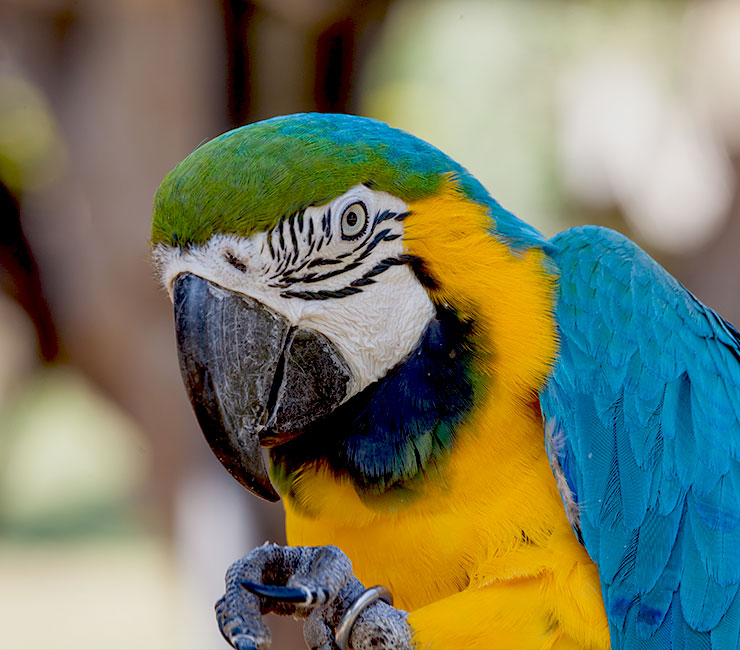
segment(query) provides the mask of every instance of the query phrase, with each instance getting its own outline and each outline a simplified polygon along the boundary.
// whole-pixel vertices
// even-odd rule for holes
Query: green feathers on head
[[[464,168],[433,146],[409,134],[372,119],[342,114],[297,114],[274,118],[230,131],[197,148],[166,177],[156,194],[153,213],[152,244],[203,245],[213,234],[232,234],[245,237],[274,227],[281,219],[309,206],[325,204],[359,183],[367,183],[374,189],[388,192],[406,201],[414,201],[435,193],[450,175],[455,178],[464,194],[471,200],[490,207],[497,234],[508,239],[516,246],[542,242],[540,234],[501,208]]]
[[[233,130],[196,149],[168,175],[157,192],[154,207],[152,242],[176,245],[203,244],[215,233],[246,236],[272,228],[281,218],[308,206],[325,204],[359,183],[370,182],[373,188],[386,191],[407,200],[418,199],[435,191],[441,185],[443,172],[457,171],[453,163],[430,145],[374,120],[346,115],[303,114],[275,118]]]

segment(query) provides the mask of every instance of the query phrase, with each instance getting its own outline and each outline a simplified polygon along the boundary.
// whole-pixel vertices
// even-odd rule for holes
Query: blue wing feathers
[[[737,639],[740,638],[740,598],[736,597],[728,609],[723,618],[723,624],[715,628],[711,631],[710,637],[713,648],[734,648],[737,644]]]
[[[696,547],[704,551],[702,555],[703,565],[709,575],[723,586],[737,585],[740,580],[740,530],[737,525],[737,515],[736,511],[729,516],[724,509],[718,510],[717,502],[699,504],[700,499],[694,497],[688,498],[691,530]],[[726,504],[733,508],[737,508],[737,503],[733,498],[732,503]]]
[[[651,507],[647,512],[642,525],[638,532],[636,553],[634,581],[642,594],[650,593],[655,588],[666,569],[672,552],[675,545],[682,516],[682,510],[677,508],[666,517],[662,516]]]
[[[640,596],[640,602],[635,615],[635,633],[628,636],[623,635],[624,640],[636,637],[643,641],[651,638],[656,632],[657,627],[663,628],[662,638],[670,638],[670,634],[666,635],[665,620],[669,621],[668,626],[672,625],[673,615],[671,608],[674,602],[678,603],[678,589],[681,573],[679,568],[683,542],[679,524],[682,517],[682,511],[679,507],[670,522],[675,523],[675,532],[673,536],[668,535],[664,541],[671,546],[666,564],[659,572],[654,586],[644,591]],[[639,584],[640,575],[636,574],[635,581]]]
[[[615,432],[617,467],[619,472],[622,509],[622,516],[625,526],[630,530],[637,530],[644,520],[649,502],[652,474],[640,468],[636,460],[629,429],[624,424],[623,419],[617,418]]]
[[[690,627],[701,632],[711,631],[718,623],[720,618],[726,611],[737,592],[738,584],[730,584],[724,587],[710,575],[705,563],[706,555],[706,548],[700,552],[692,531],[694,518],[690,516],[683,522],[687,530],[684,534],[682,573],[680,585],[680,600],[683,614]]]
[[[634,244],[616,232],[594,226],[569,230],[553,239],[550,254],[561,275],[556,313],[561,343],[559,359],[540,400],[545,420],[553,422],[562,441],[548,452],[556,457],[580,506],[580,530],[585,546],[598,565],[614,648],[649,650],[707,649],[740,649],[740,365],[740,333],[697,300]]]

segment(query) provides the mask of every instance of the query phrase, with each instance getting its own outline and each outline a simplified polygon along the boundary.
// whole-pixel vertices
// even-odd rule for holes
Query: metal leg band
[[[351,650],[349,644],[350,634],[355,621],[363,610],[377,600],[382,600],[393,606],[393,598],[391,592],[385,587],[378,585],[368,589],[361,595],[357,599],[349,608],[336,628],[335,639],[336,644],[340,650]]]

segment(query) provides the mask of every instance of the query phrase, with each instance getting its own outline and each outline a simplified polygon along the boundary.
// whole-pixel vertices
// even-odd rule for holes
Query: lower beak
[[[212,450],[227,470],[246,488],[260,497],[273,501],[280,498],[270,482],[260,447],[279,445],[299,435],[308,424],[332,411],[345,399],[351,375],[347,364],[330,340],[314,330],[293,328],[283,317],[256,300],[224,289],[200,277],[186,273],[176,277],[173,289],[177,340],[181,372],[197,419]]]

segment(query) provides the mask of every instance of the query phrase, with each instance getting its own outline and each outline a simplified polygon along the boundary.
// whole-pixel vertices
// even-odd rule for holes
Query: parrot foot
[[[348,641],[353,650],[404,650],[411,647],[411,631],[406,619],[408,615],[377,598],[367,598],[367,593],[384,590],[377,588],[368,590],[353,576],[351,562],[341,550],[333,546],[309,547],[286,547],[266,543],[233,564],[226,573],[226,593],[216,604],[217,623],[225,639],[237,650],[266,650],[271,644],[270,630],[262,622],[262,615],[270,612],[305,619],[304,639],[311,650],[346,650]],[[339,640],[334,633],[339,628],[341,632]]]

